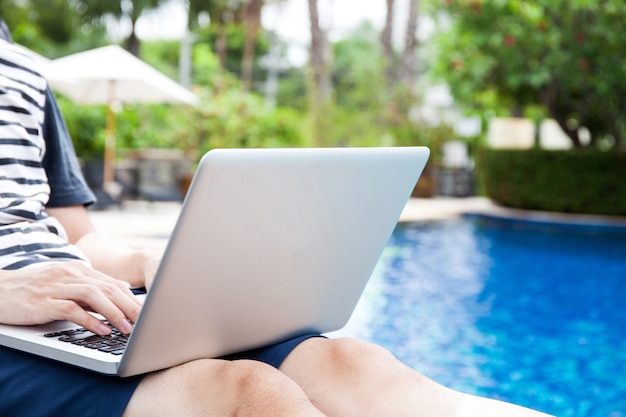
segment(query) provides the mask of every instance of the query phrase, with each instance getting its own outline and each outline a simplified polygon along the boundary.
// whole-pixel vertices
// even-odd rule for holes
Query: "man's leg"
[[[420,417],[547,417],[543,414],[514,405],[463,394],[445,387],[431,380],[401,363],[387,351],[380,347],[352,339],[338,339],[334,340],[315,338],[301,343],[286,359],[280,367],[282,371],[302,387],[308,397],[325,415],[333,417],[373,416]]]
[[[286,376],[271,366],[258,362],[247,360],[228,361],[222,360],[198,360],[166,370],[153,373],[144,378],[133,395],[123,415],[125,417],[183,416],[188,417],[202,416],[275,417],[323,417],[324,415],[310,403],[301,388]]]

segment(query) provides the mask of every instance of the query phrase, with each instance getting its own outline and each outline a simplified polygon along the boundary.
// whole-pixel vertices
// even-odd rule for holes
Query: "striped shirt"
[[[34,61],[20,50],[8,43],[0,40],[0,269],[18,269],[42,264],[44,262],[84,259],[84,255],[75,247],[68,244],[66,232],[58,221],[46,214],[45,207],[50,197],[50,189],[46,172],[41,163],[46,151],[46,143],[42,134],[45,115],[46,94],[47,84],[45,78],[37,71]]]

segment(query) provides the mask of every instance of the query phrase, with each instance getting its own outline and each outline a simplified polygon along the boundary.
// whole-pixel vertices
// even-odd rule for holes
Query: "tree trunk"
[[[419,12],[419,0],[410,0],[409,5],[409,10],[406,34],[405,35],[405,44],[402,57],[401,72],[401,80],[403,84],[413,90],[413,86],[415,81],[417,66],[417,57],[416,57],[418,42],[417,35]]]
[[[326,35],[320,26],[317,0],[308,0],[309,5],[311,37],[310,58],[310,69],[312,84],[312,98],[315,105],[326,101],[330,96],[329,61],[328,45]]]
[[[136,19],[131,19],[131,32],[129,36],[126,41],[126,50],[138,58],[140,55],[140,42],[136,34]]]
[[[386,83],[388,91],[391,91],[396,80],[396,71],[393,43],[393,33],[394,11],[395,0],[387,0],[387,5],[385,25],[382,34],[381,39],[383,56],[386,61],[385,64],[385,73]]]
[[[244,90],[249,91],[252,84],[255,49],[255,45],[257,37],[261,24],[261,13],[264,2],[264,0],[248,0],[244,7],[244,20],[246,27],[246,36],[243,53],[242,62],[241,77]]]
[[[309,131],[312,144],[320,147],[333,145],[330,138],[326,135],[331,118],[332,107],[331,94],[330,67],[331,56],[327,39],[326,34],[320,26],[317,0],[308,0],[309,5],[311,38],[309,72],[307,93],[309,101],[309,118],[310,126]]]
[[[223,19],[219,19],[221,20],[217,24],[216,33],[217,31],[216,44],[216,54],[221,68],[224,69],[226,68],[227,43],[226,34],[226,28]]]

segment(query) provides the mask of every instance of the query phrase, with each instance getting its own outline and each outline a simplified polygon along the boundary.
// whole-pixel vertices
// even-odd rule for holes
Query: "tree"
[[[29,0],[29,9],[28,16],[30,21],[38,26],[41,34],[52,42],[59,43],[68,43],[75,34],[74,15],[67,13],[67,8],[66,0],[54,0],[50,1],[40,0]]]
[[[252,87],[257,53],[267,50],[267,40],[260,36],[261,32],[261,12],[266,0],[184,0],[188,9],[188,33],[195,32],[197,41],[208,42],[214,45],[214,49],[222,68],[241,76],[243,89],[248,90]],[[187,38],[181,45],[181,63],[191,61],[189,44],[192,42]],[[199,17],[206,13],[210,19],[210,26],[203,28],[199,27]],[[185,76],[184,71],[191,71],[186,65],[180,66],[186,68],[181,73],[181,79],[190,80],[190,75]],[[183,84],[187,84],[186,80]]]
[[[450,86],[454,96],[461,104],[482,106],[493,96],[499,105],[508,107],[513,115],[520,115],[531,106],[541,106],[549,116],[555,119],[570,138],[575,147],[585,147],[580,135],[581,128],[586,127],[591,133],[590,147],[600,143],[616,149],[625,146],[626,134],[626,85],[623,81],[623,75],[626,70],[626,58],[623,52],[626,46],[626,32],[617,29],[626,19],[626,4],[621,0],[537,0],[532,2],[521,0],[496,1],[478,0],[447,0],[443,2],[430,1],[431,11],[434,16],[444,15],[446,23],[438,35],[436,71]]]
[[[390,92],[396,80],[396,62],[393,44],[394,13],[395,0],[386,0],[386,15],[385,24],[382,32],[381,39],[382,50],[386,63],[385,68],[386,68],[385,72],[387,83],[387,88]]]
[[[345,37],[333,44],[333,58],[332,81],[336,104],[342,108],[357,112],[372,110],[372,114],[380,113],[383,108],[388,104],[388,96],[384,95],[385,85],[385,75],[386,65],[381,46],[377,40],[378,32],[371,23],[367,22],[359,26]]]
[[[403,84],[412,90],[412,87],[415,81],[417,66],[417,56],[416,58],[418,44],[417,35],[419,12],[419,0],[409,0],[408,18],[405,36],[405,42],[402,57],[400,78],[401,78]]]
[[[330,50],[326,32],[321,27],[317,0],[308,0],[310,23],[310,30],[311,38],[309,63],[312,86],[312,98],[315,103],[322,103],[330,98],[331,86],[329,75],[331,66],[330,57]]]
[[[179,58],[179,82],[186,87],[190,87],[192,78],[192,63],[193,59],[192,54],[193,45],[195,36],[192,34],[198,27],[201,16],[206,13],[211,16],[216,14],[216,9],[223,7],[223,0],[181,0],[186,9],[187,15],[187,21],[186,30],[180,43]]]
[[[222,68],[226,68],[226,52],[227,48],[226,31],[226,25],[233,20],[233,8],[240,6],[242,0],[182,0],[187,3],[188,17],[188,22],[187,26],[189,33],[197,28],[200,16],[204,13],[208,14],[210,19],[211,25],[214,27],[217,34],[215,50]]]
[[[386,69],[387,89],[389,93],[394,93],[394,87],[399,81],[401,89],[406,89],[413,93],[417,69],[417,48],[418,44],[417,33],[419,14],[419,0],[409,0],[407,14],[402,16],[407,17],[403,49],[401,53],[396,53],[393,41],[393,34],[395,27],[395,7],[396,5],[395,0],[386,0],[386,18],[381,37],[382,52],[386,62]]]
[[[241,77],[243,88],[246,90],[250,90],[253,76],[253,66],[255,54],[255,47],[257,36],[261,27],[261,12],[264,4],[264,0],[247,0],[243,8],[243,20],[246,34],[242,59],[242,64]]]
[[[158,8],[169,0],[122,0],[118,1],[110,0],[68,0],[70,7],[77,12],[83,21],[87,23],[102,22],[109,16],[113,17],[117,19],[128,18],[131,24],[131,31],[126,41],[125,48],[135,56],[139,56],[140,52],[140,42],[136,34],[135,28],[138,20],[144,12]]]
[[[317,0],[308,0],[310,24],[311,43],[310,46],[308,87],[309,109],[312,124],[311,129],[312,139],[317,146],[326,145],[327,139],[321,136],[327,119],[323,114],[328,112],[328,106],[330,105],[332,88],[330,77],[331,65],[331,57],[329,44],[326,33],[321,26]]]
[[[0,15],[9,27],[14,41],[29,48],[38,53],[50,58],[54,58],[78,51],[88,49],[102,45],[102,41],[105,30],[104,26],[99,24],[89,25],[81,25],[72,9],[68,14],[67,0],[0,0]]]

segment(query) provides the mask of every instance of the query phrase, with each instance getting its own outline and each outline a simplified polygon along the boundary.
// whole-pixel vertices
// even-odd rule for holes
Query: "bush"
[[[214,147],[293,147],[302,146],[304,117],[296,111],[284,108],[269,108],[260,95],[243,91],[237,82],[228,78],[219,83],[222,89],[196,89],[201,99],[197,106],[170,104],[131,104],[123,106],[115,116],[116,123],[115,136],[117,149],[173,148],[182,150],[191,157],[195,158]],[[77,104],[59,95],[58,100],[78,156],[86,160],[103,158],[104,152],[106,117],[106,106],[88,106]]]
[[[106,111],[106,106],[88,106],[77,104],[65,97],[61,96],[57,96],[59,107],[62,113],[73,143],[76,153],[80,158],[87,159],[101,159],[104,153],[105,139]]]
[[[185,122],[177,128],[172,137],[175,147],[199,156],[213,148],[277,147],[297,147],[303,145],[303,117],[295,111],[283,108],[268,108],[262,97],[242,90],[237,85],[223,85],[224,88],[211,91],[207,89],[198,92],[202,100],[196,107],[186,109],[178,108],[171,116]]]
[[[526,150],[528,151],[481,149],[477,154],[477,178],[482,192],[497,203],[514,208],[586,214],[626,215],[626,153],[604,152],[590,150],[562,151]]]

